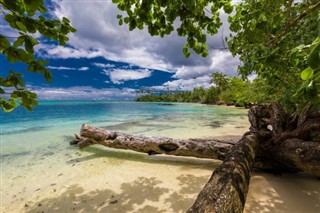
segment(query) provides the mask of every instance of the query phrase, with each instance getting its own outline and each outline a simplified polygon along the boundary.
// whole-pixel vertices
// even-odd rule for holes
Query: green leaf
[[[308,80],[312,78],[314,73],[314,71],[311,67],[307,67],[306,69],[301,72],[301,79],[304,80]]]
[[[45,6],[41,5],[42,6],[39,6],[38,10],[42,13],[46,13],[47,12],[47,8]]]
[[[0,35],[0,50],[3,50],[9,47],[10,47],[10,42],[6,39],[8,38],[3,37],[5,36]]]
[[[320,67],[320,41],[312,50],[307,59],[307,62],[310,67],[314,69],[318,69],[316,68]]]
[[[77,29],[76,29],[72,27],[70,27],[70,31],[74,33],[77,32]]]
[[[25,48],[27,52],[33,54],[34,52],[33,46],[30,40],[29,39],[25,39]]]
[[[19,21],[16,21],[15,23],[17,27],[17,29],[23,31],[23,32],[27,32],[27,29],[24,24]]]
[[[61,33],[65,35],[66,34],[67,34],[69,30],[67,29],[69,28],[64,25],[62,25],[60,31]]]
[[[8,14],[4,16],[4,19],[8,22],[13,22],[17,20],[18,19],[17,16],[16,16],[12,14]]]
[[[10,112],[14,110],[17,106],[15,101],[13,100],[6,100],[5,98],[1,97],[0,102],[0,106],[4,112]]]
[[[44,72],[44,76],[46,80],[50,83],[52,80],[52,73],[47,70]]]
[[[25,40],[25,36],[22,36],[18,37],[18,38],[13,44],[14,48],[15,47],[21,46],[24,42]]]
[[[130,18],[128,17],[126,17],[122,20],[127,24],[130,22]]]
[[[229,4],[228,4],[223,7],[223,8],[225,12],[225,13],[229,14],[232,13],[233,9],[233,6]]]
[[[28,31],[28,32],[32,33],[36,33],[36,24],[34,20],[29,18],[26,18],[25,21],[25,25]]]
[[[129,26],[129,30],[131,31],[135,29],[136,27],[136,21],[134,19],[130,21]]]
[[[65,36],[60,35],[59,38],[59,45],[64,46],[66,43],[64,37]]]
[[[27,36],[27,39],[31,42],[32,46],[34,46],[38,44],[39,44],[38,40],[31,36]]]
[[[68,23],[69,25],[70,21],[68,18],[64,17],[62,19],[63,24],[64,23]]]
[[[25,50],[21,49],[17,49],[18,59],[23,62],[26,63],[30,63],[34,58],[34,56],[32,52],[27,53]]]

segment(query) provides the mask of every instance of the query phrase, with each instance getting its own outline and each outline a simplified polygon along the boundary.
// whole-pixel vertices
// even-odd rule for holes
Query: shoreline
[[[49,116],[48,120],[32,121],[19,128],[27,128],[31,125],[34,127],[48,125],[47,128],[29,131],[18,131],[14,134],[3,135],[2,169],[1,173],[3,182],[1,189],[3,201],[0,211],[13,213],[56,212],[83,212],[138,213],[142,212],[169,213],[183,213],[192,205],[200,191],[207,182],[215,168],[220,165],[221,161],[183,157],[168,156],[162,155],[150,156],[132,151],[111,149],[97,145],[81,150],[75,147],[70,147],[69,142],[73,134],[78,132],[87,114],[82,119],[77,112],[75,117],[71,117],[67,112],[67,119]],[[234,110],[223,106],[214,108],[198,105],[177,107],[177,110],[185,110],[180,114],[174,114],[176,109],[169,107],[164,107],[165,113],[154,115],[139,114],[134,117],[130,114],[131,121],[144,121],[128,125],[128,115],[118,120],[109,121],[119,117],[105,117],[104,112],[90,117],[90,123],[97,127],[116,126],[129,133],[136,133],[153,136],[164,135],[169,137],[218,138],[228,140],[235,140],[242,135],[249,125],[243,110]],[[247,202],[246,213],[276,213],[299,212],[318,213],[320,198],[320,181],[313,178],[303,176],[289,175],[277,176],[254,172],[251,181]],[[304,200],[307,205],[299,203],[299,198]],[[221,125],[211,121],[223,121]],[[68,112],[73,112],[75,108],[71,107]],[[158,112],[159,107],[153,106]]]

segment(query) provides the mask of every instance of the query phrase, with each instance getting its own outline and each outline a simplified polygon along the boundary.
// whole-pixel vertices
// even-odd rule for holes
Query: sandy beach
[[[129,151],[114,150],[99,146],[95,146],[79,152],[76,148],[70,148],[67,156],[69,160],[63,163],[66,153],[53,154],[37,159],[33,165],[17,165],[24,175],[15,176],[14,171],[3,174],[1,191],[2,195],[1,212],[24,212],[28,213],[41,212],[109,212],[121,213],[130,212],[185,212],[193,203],[197,195],[209,178],[212,172],[221,163],[218,161],[192,158],[165,156],[149,156]],[[276,176],[263,173],[253,173],[246,205],[245,212],[276,213],[302,212],[317,213],[320,207],[320,181],[313,177],[305,175],[288,175]]]

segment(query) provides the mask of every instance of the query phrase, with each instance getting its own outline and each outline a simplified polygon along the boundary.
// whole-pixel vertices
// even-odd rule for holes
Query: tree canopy
[[[0,53],[5,56],[8,61],[12,63],[21,62],[27,64],[27,70],[31,72],[43,74],[45,79],[50,82],[52,77],[51,73],[47,70],[45,66],[47,62],[36,57],[34,47],[39,44],[39,37],[35,36],[38,33],[45,37],[55,41],[58,41],[60,45],[65,45],[68,40],[67,34],[71,32],[76,32],[76,29],[71,26],[69,20],[65,17],[61,20],[52,19],[46,14],[47,10],[43,0],[0,0],[0,13],[3,18],[8,24],[12,28],[12,32],[5,32],[1,31],[0,36]],[[31,110],[37,105],[37,95],[25,88],[25,85],[22,74],[13,70],[9,70],[6,76],[0,76],[0,95],[1,93],[0,106],[3,111],[7,112],[11,111],[19,105],[24,106],[26,109]],[[0,73],[4,74],[5,73],[2,69]]]
[[[282,101],[287,108],[299,108],[309,101],[319,105],[320,81],[320,12],[320,2],[316,0],[304,0],[297,2],[290,0],[269,1],[265,0],[244,0],[233,6],[230,0],[220,0],[216,1],[210,0],[156,0],[152,1],[144,0],[113,0],[121,11],[125,11],[126,15],[118,15],[119,24],[127,23],[130,30],[148,28],[150,35],[164,36],[171,33],[176,29],[178,35],[186,38],[186,44],[182,49],[186,57],[190,56],[190,49],[203,56],[208,56],[208,48],[206,42],[207,36],[216,34],[221,26],[220,12],[230,13],[229,20],[231,33],[227,39],[229,48],[233,55],[239,55],[242,65],[237,69],[244,79],[254,72],[264,79],[270,86],[274,87],[279,95],[276,101]]]

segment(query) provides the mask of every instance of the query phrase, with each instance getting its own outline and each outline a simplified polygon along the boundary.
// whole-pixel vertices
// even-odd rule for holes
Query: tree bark
[[[300,114],[292,114],[291,116],[277,104],[273,104],[275,105],[254,107],[249,110],[249,120],[251,124],[250,131],[258,134],[260,147],[255,160],[255,168],[258,168],[274,172],[293,172],[304,171],[316,176],[320,177],[320,108],[312,112],[312,105],[308,104],[301,112]]]
[[[259,145],[257,135],[248,131],[233,148],[232,152],[228,155],[224,161],[213,173],[210,179],[198,196],[194,204],[188,211],[188,213],[216,213],[233,212],[235,213],[242,212],[244,207],[247,193],[249,188],[249,184],[251,176],[251,172],[257,150]]]
[[[71,141],[70,144],[75,145],[77,144],[81,149],[94,144],[99,144],[108,147],[120,149],[128,149],[144,153],[148,153],[149,155],[162,154],[181,156],[189,156],[201,158],[208,158],[224,160],[226,155],[230,152],[234,144],[234,143],[225,141],[217,140],[188,139],[175,139],[163,137],[149,137],[138,135],[132,135],[119,132],[105,130],[93,127],[83,123],[80,133],[80,136],[77,135],[75,140]]]

